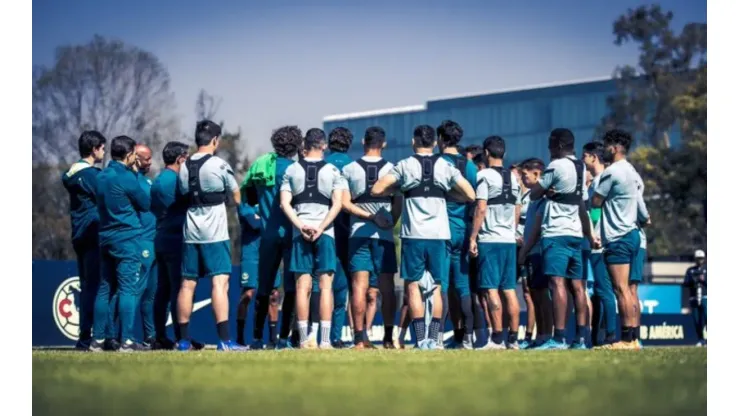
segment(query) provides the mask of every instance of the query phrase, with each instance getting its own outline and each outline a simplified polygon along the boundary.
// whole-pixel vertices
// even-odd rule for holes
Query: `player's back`
[[[514,243],[516,229],[514,224],[516,208],[519,198],[519,185],[513,172],[500,168],[487,168],[477,173],[476,199],[485,199],[488,205],[484,222],[479,233],[479,242]]]
[[[457,229],[464,231],[471,221],[471,216],[470,203],[457,202],[448,196],[446,200],[448,214],[451,227]],[[442,154],[443,158],[451,163],[465,178],[471,185],[475,184],[478,171],[474,163],[461,154]]]
[[[602,174],[596,192],[604,197],[601,226],[602,238],[607,242],[613,241],[627,234],[637,228],[639,198],[642,196],[639,189],[641,180],[632,166],[627,160],[623,159],[610,165]]]
[[[289,237],[291,232],[291,228],[287,218],[280,207],[280,187],[288,167],[296,162],[294,159],[277,156],[276,161],[275,184],[268,186],[261,184],[255,186],[258,198],[258,213],[261,219],[262,235],[266,238],[280,238]]]
[[[555,196],[548,197],[549,201],[545,207],[542,229],[542,237],[570,236],[579,238],[584,235],[579,216],[579,199],[585,200],[589,197],[586,185],[586,172],[584,164],[572,155],[553,160],[544,171],[539,183],[543,188],[554,191]],[[579,176],[581,179],[579,185]]]

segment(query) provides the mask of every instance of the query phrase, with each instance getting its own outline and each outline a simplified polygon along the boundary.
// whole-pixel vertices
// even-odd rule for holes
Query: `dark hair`
[[[509,166],[509,170],[511,171],[520,169],[520,164],[514,163],[513,163]]]
[[[323,130],[318,128],[310,128],[306,133],[304,140],[304,148],[307,150],[311,150],[320,148],[321,144],[326,143],[326,138],[325,134]]]
[[[559,148],[561,151],[570,152],[574,151],[575,138],[571,130],[564,128],[557,128],[552,130],[549,137],[549,148],[554,149]]]
[[[535,158],[530,158],[525,160],[520,163],[519,168],[523,170],[536,170],[543,171],[545,167],[544,163],[541,159]]]
[[[594,156],[598,159],[600,163],[604,164],[604,146],[602,142],[598,141],[593,141],[588,143],[583,146],[583,153],[590,154]]]
[[[351,146],[353,139],[353,135],[351,131],[345,127],[337,127],[332,130],[329,135],[328,146],[330,150],[343,153],[346,153]]]
[[[469,153],[473,154],[474,157],[478,155],[482,154],[482,147],[479,145],[470,145],[464,148],[465,152],[465,153]]]
[[[604,135],[604,146],[618,145],[623,147],[625,153],[629,152],[631,146],[632,140],[631,135],[627,132],[623,130],[619,129],[613,129],[608,131]]]
[[[505,152],[506,148],[504,139],[499,136],[488,136],[484,141],[483,148],[488,151],[490,157],[498,159],[503,159]]]
[[[80,136],[78,140],[78,147],[79,153],[82,158],[88,157],[93,154],[93,150],[97,148],[106,143],[106,139],[100,132],[93,130],[88,130],[83,132]]]
[[[482,153],[478,153],[473,157],[473,161],[476,165],[481,164],[482,164],[485,166],[487,166],[487,161]]]
[[[413,134],[414,139],[416,146],[424,148],[429,148],[433,147],[435,140],[435,131],[431,126],[427,125],[419,125],[414,129]]]
[[[127,136],[117,136],[112,140],[111,145],[110,153],[113,160],[122,160],[129,154],[133,152],[136,145],[136,142],[131,138]]]
[[[386,135],[384,129],[377,126],[373,126],[366,129],[364,137],[364,144],[365,148],[370,148],[377,149],[381,148],[386,141]]]
[[[284,126],[272,132],[271,141],[273,148],[278,155],[285,158],[291,158],[297,154],[300,151],[303,139],[301,130],[296,126]]]
[[[220,137],[222,133],[220,126],[213,122],[209,120],[203,120],[196,123],[195,139],[196,145],[200,147],[209,145],[212,140],[216,137]]]
[[[175,163],[179,157],[187,155],[189,147],[185,144],[177,141],[167,142],[162,152],[162,155],[165,165],[171,165]]]
[[[450,120],[445,120],[437,128],[436,132],[442,144],[446,147],[456,146],[462,138],[464,133],[463,129],[457,122]]]

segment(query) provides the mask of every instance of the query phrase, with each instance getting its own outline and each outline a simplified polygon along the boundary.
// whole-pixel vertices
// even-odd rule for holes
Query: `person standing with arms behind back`
[[[696,332],[699,341],[696,346],[706,346],[707,342],[703,335],[704,328],[707,324],[707,277],[706,256],[703,250],[696,250],[694,255],[695,265],[687,269],[683,285],[684,287],[688,288],[690,295],[689,299]]]
[[[85,350],[89,348],[92,337],[93,313],[95,297],[100,280],[99,252],[98,243],[99,217],[96,202],[96,191],[97,177],[101,170],[93,165],[103,162],[106,139],[102,134],[96,131],[84,131],[78,139],[78,148],[81,159],[75,163],[62,176],[62,182],[70,197],[70,211],[73,247],[77,258],[78,271],[80,282],[80,336],[75,348]]]
[[[224,160],[214,155],[220,143],[221,128],[209,119],[196,123],[195,139],[198,149],[180,168],[179,177],[181,192],[188,196],[188,208],[183,235],[184,239],[182,271],[183,279],[178,297],[178,318],[180,333],[177,349],[181,351],[193,349],[189,332],[189,323],[193,305],[193,297],[198,278],[212,278],[212,301],[219,341],[217,348],[220,351],[242,351],[247,349],[231,340],[229,333],[229,303],[228,294],[231,263],[230,242],[226,209],[227,193],[230,191],[237,206],[241,203],[241,194],[232,169]]]

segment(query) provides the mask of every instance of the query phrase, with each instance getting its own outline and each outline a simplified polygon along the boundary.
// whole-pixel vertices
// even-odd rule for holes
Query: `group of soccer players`
[[[644,227],[651,222],[642,197],[643,181],[626,159],[632,141],[629,134],[620,130],[607,131],[602,142],[587,143],[581,159],[576,159],[572,132],[561,127],[552,131],[548,140],[551,164],[532,158],[506,169],[503,164],[507,146],[500,136],[487,137],[481,146],[459,147],[464,131],[458,123],[446,119],[436,129],[424,124],[413,129],[412,155],[394,164],[382,158],[387,136],[381,127],[369,127],[361,140],[365,155],[353,162],[346,153],[353,141],[352,132],[340,126],[327,135],[319,128],[303,132],[295,126],[280,127],[271,134],[272,151],[254,160],[240,185],[228,163],[216,156],[222,129],[207,119],[196,125],[194,154],[185,143],[169,142],[161,153],[165,167],[153,182],[146,176],[153,161],[150,148],[124,135],[110,141],[111,161],[103,171],[93,166],[104,159],[106,139],[96,131],[85,131],[79,138],[80,159],[62,177],[69,194],[73,237],[81,283],[81,330],[78,348],[92,351],[166,349],[185,351],[204,347],[190,336],[189,323],[198,278],[212,279],[212,302],[220,350],[344,348],[341,334],[347,309],[355,336],[349,347],[361,349],[375,348],[367,336],[379,302],[385,330],[383,348],[403,348],[409,326],[418,349],[585,349],[590,345],[613,349],[639,349],[639,303],[637,296],[645,250]],[[227,216],[227,200],[235,201],[241,228],[241,295],[237,311],[237,334],[234,340],[229,332],[229,281],[231,258]],[[394,275],[399,271],[393,229],[401,219],[400,275],[405,285],[397,340],[394,335],[396,306]],[[525,339],[518,340],[520,306],[515,289],[519,280],[524,288],[528,317]],[[254,301],[254,340],[248,348],[244,333],[250,302]],[[567,345],[565,327],[573,306],[577,324],[575,338]],[[133,327],[137,312],[142,314],[144,342],[134,340]],[[454,338],[445,345],[443,335],[448,314],[454,328]],[[171,312],[176,343],[167,338],[166,323]],[[622,326],[618,342],[616,326],[617,305]],[[589,294],[588,277],[593,276],[593,295]],[[270,339],[262,340],[267,320]]]

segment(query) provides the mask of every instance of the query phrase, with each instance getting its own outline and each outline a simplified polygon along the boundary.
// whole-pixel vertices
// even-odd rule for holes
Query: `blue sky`
[[[95,33],[120,39],[155,53],[169,70],[183,129],[190,132],[195,120],[194,102],[201,87],[223,99],[217,119],[225,120],[227,129],[241,128],[251,149],[266,150],[271,130],[283,124],[297,124],[304,129],[320,125],[325,115],[420,104],[433,97],[611,75],[616,65],[636,62],[636,48],[615,47],[610,25],[619,14],[644,2],[615,0],[503,1],[296,1],[92,0],[61,1],[35,0],[33,6],[33,65],[52,64],[56,45],[87,42]],[[674,11],[677,26],[689,21],[706,21],[706,1],[661,1],[662,8]]]

